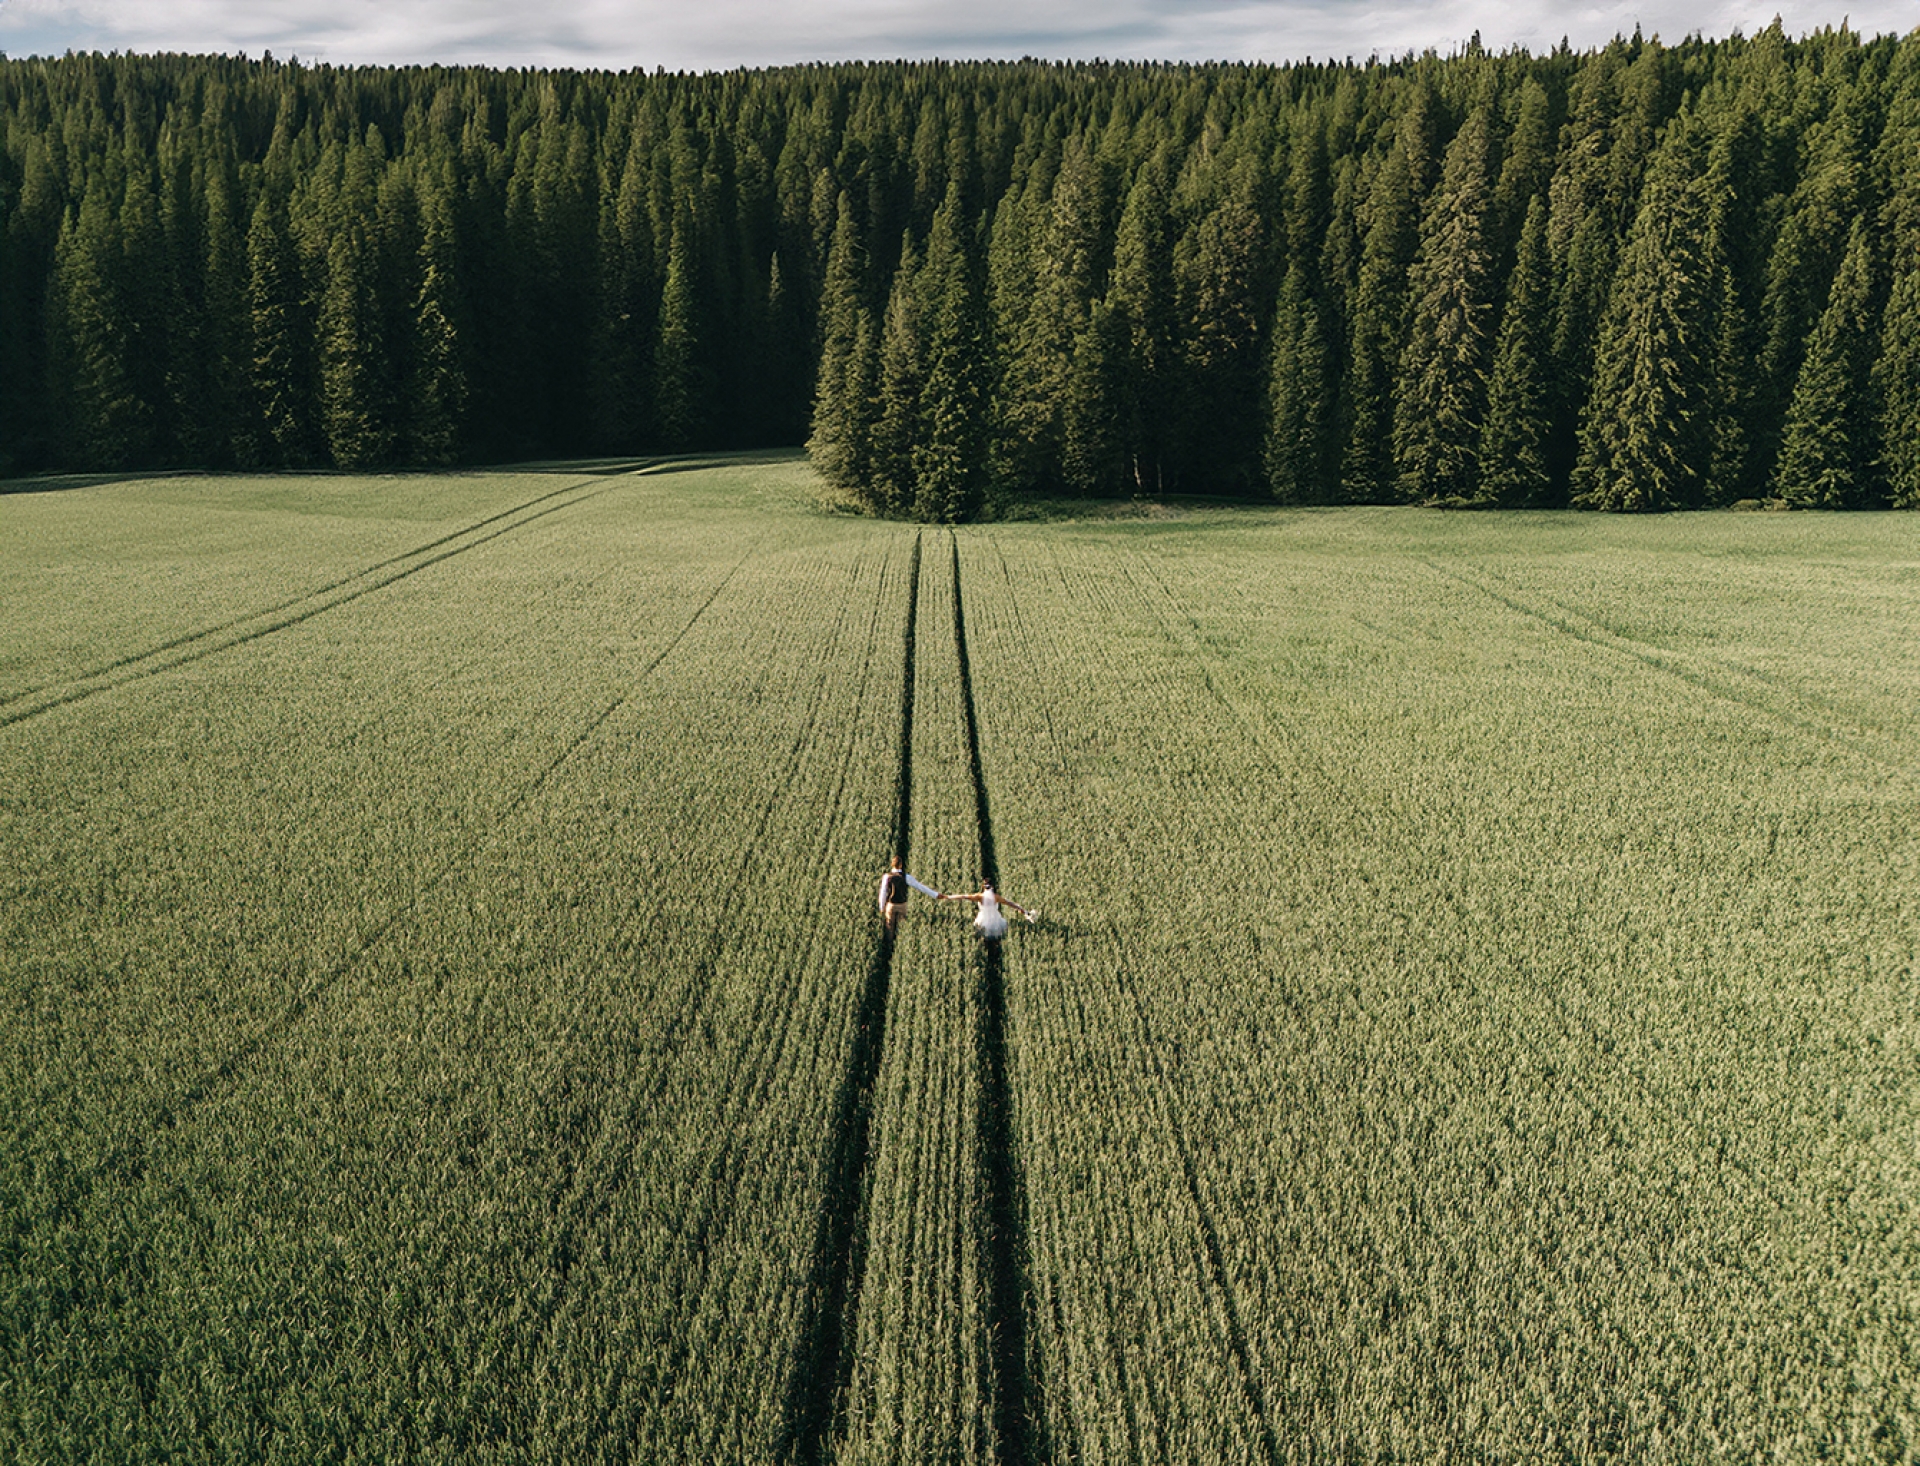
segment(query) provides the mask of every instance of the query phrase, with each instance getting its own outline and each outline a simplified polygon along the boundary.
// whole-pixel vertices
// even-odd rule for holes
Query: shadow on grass
[[[352,470],[324,466],[266,469],[210,469],[186,467],[75,473],[49,473],[0,478],[0,496],[53,493],[86,488],[171,480],[248,481],[354,478],[481,477],[507,475],[606,475],[628,472],[667,474],[725,467],[778,466],[804,460],[805,449],[795,447],[721,452],[552,459],[486,464],[461,464],[439,467],[392,465]]]

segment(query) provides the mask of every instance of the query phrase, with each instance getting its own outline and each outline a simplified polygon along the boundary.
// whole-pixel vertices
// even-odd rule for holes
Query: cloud
[[[1433,48],[1443,54],[1460,49],[1477,30],[1489,49],[1547,50],[1565,37],[1582,50],[1638,28],[1674,42],[1693,31],[1711,37],[1760,30],[1778,13],[1790,34],[1800,34],[1847,19],[1863,34],[1904,33],[1916,22],[1911,0],[1869,0],[1841,5],[1814,0],[1518,0],[1494,10],[1469,0],[1136,0],[972,0],[963,6],[924,0],[700,0],[553,0],[541,6],[518,0],[17,0],[0,0],[0,48],[15,56],[95,49],[292,55],[339,64],[430,63],[706,70],[826,60],[943,56],[1215,60],[1365,59]]]

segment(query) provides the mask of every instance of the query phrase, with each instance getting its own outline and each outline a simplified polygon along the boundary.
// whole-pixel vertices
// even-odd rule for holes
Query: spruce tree
[[[837,218],[825,269],[820,314],[823,332],[808,449],[812,463],[829,484],[845,492],[865,492],[869,452],[869,416],[863,358],[869,328],[861,295],[864,253],[860,248],[850,200],[843,191],[837,203]]]
[[[1710,449],[1704,400],[1711,298],[1704,256],[1708,206],[1696,129],[1685,117],[1673,125],[1651,172],[1627,243],[1597,346],[1593,387],[1582,420],[1579,458],[1574,477],[1574,502],[1578,507],[1632,511],[1680,509],[1699,504]]]
[[[310,439],[311,377],[307,364],[311,338],[305,323],[300,272],[284,216],[270,193],[263,193],[255,207],[248,235],[248,298],[251,382],[250,397],[258,414],[257,461],[264,466],[296,466],[308,461]]]
[[[1536,195],[1529,205],[1508,290],[1488,388],[1486,422],[1479,450],[1480,488],[1470,502],[1489,507],[1544,507],[1552,503],[1552,482],[1547,458],[1550,429],[1550,397],[1546,376],[1551,327],[1547,212],[1544,195]]]
[[[873,423],[866,495],[883,513],[908,513],[917,501],[914,455],[920,439],[925,344],[919,258],[910,237],[904,240],[882,323],[876,397],[872,410]]]
[[[1920,509],[1920,257],[1910,253],[1891,291],[1883,318],[1879,353],[1873,373],[1878,435],[1883,454],[1881,468],[1890,501],[1897,508]]]
[[[1413,322],[1401,361],[1393,430],[1397,496],[1405,501],[1469,502],[1478,490],[1478,453],[1484,420],[1492,309],[1491,261],[1486,231],[1491,198],[1489,121],[1490,103],[1481,102],[1447,150],[1441,182],[1428,201],[1422,222],[1420,249],[1409,278]]]
[[[250,398],[249,336],[246,294],[248,275],[236,186],[229,157],[220,157],[209,171],[205,188],[205,240],[200,331],[201,359],[198,374],[198,402],[189,406],[188,416],[200,422],[209,463],[223,467],[238,461],[253,432],[255,416]]]
[[[683,203],[675,213],[662,294],[653,364],[654,400],[652,413],[661,447],[673,451],[689,449],[699,442],[704,428],[705,402],[700,378],[699,345],[701,323],[697,320],[694,275],[699,265],[693,256],[691,205]]]
[[[348,228],[335,236],[328,258],[327,282],[318,319],[322,424],[331,461],[340,468],[363,469],[390,460],[392,441],[386,424],[387,404],[381,379],[383,349],[366,242],[359,231]]]
[[[1367,201],[1368,222],[1350,314],[1347,393],[1341,473],[1343,497],[1354,502],[1383,502],[1395,496],[1392,439],[1394,390],[1407,328],[1407,272],[1418,246],[1418,227],[1431,157],[1432,101],[1423,86],[1415,92],[1397,126],[1392,147],[1378,170]]]
[[[1890,502],[1898,508],[1920,509],[1920,42],[1910,36],[1897,53],[1889,78],[1890,101],[1879,153],[1879,173],[1887,180],[1888,194],[1884,227],[1891,285],[1883,314],[1873,379],[1877,434],[1881,447],[1880,470]]]
[[[1113,376],[1118,399],[1115,404],[1127,472],[1136,491],[1158,491],[1163,485],[1165,441],[1163,411],[1173,350],[1174,314],[1169,205],[1167,193],[1168,152],[1163,145],[1141,166],[1129,190],[1116,235],[1113,266],[1105,302],[1123,354]]]
[[[465,314],[458,284],[459,265],[453,210],[445,189],[430,177],[422,195],[423,235],[419,253],[419,288],[412,307],[410,369],[406,390],[406,455],[412,462],[441,466],[455,461],[461,451],[468,386],[460,324]]]
[[[1319,306],[1307,279],[1309,272],[1297,259],[1289,265],[1282,287],[1273,328],[1269,380],[1270,412],[1264,459],[1267,486],[1279,503],[1306,504],[1325,502],[1331,495],[1330,466],[1331,420],[1328,398],[1327,346]]]
[[[1781,454],[1772,483],[1773,495],[1792,508],[1869,508],[1882,500],[1874,432],[1870,375],[1877,341],[1873,305],[1873,270],[1870,237],[1865,221],[1856,221],[1841,268],[1836,276],[1826,306],[1811,337],[1786,418]]]
[[[123,468],[143,462],[153,441],[153,406],[142,394],[134,348],[136,338],[124,297],[122,239],[114,207],[112,175],[103,170],[90,179],[77,215],[72,215],[57,244],[53,285],[56,313],[53,327],[62,349],[56,361],[55,407],[65,432],[64,459],[78,467]]]
[[[961,179],[955,178],[933,223],[925,272],[934,295],[921,414],[924,435],[915,456],[916,516],[926,521],[952,523],[976,518],[985,500],[991,377],[988,324],[975,264],[961,226]]]
[[[1260,453],[1264,438],[1264,406],[1268,363],[1260,348],[1271,297],[1265,290],[1266,227],[1258,201],[1263,183],[1256,159],[1232,164],[1219,199],[1182,235],[1173,252],[1178,327],[1184,348],[1179,357],[1180,380],[1172,396],[1178,459],[1177,478],[1187,487],[1213,493],[1241,493],[1264,487]]]
[[[1126,322],[1101,298],[1090,305],[1087,321],[1074,344],[1062,412],[1063,427],[1062,458],[1063,476],[1068,487],[1083,496],[1112,495],[1129,486],[1129,456],[1125,416],[1124,365],[1128,344]]]

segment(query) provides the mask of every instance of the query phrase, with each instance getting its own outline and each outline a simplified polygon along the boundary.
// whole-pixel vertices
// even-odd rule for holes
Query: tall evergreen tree
[[[1883,453],[1882,468],[1890,501],[1895,507],[1920,510],[1920,258],[1909,251],[1891,292],[1883,319],[1879,354],[1874,369],[1875,406],[1878,414],[1877,430]]]
[[[459,286],[459,264],[454,209],[444,187],[429,173],[422,195],[423,236],[419,252],[419,287],[412,306],[412,347],[405,393],[407,458],[429,466],[454,462],[460,454],[469,385],[460,330],[465,313]]]
[[[1181,377],[1173,398],[1180,478],[1189,490],[1236,494],[1262,487],[1263,412],[1268,364],[1261,350],[1263,320],[1272,298],[1264,278],[1267,240],[1260,200],[1263,182],[1255,159],[1224,165],[1230,172],[1217,199],[1182,236],[1174,250],[1174,277],[1178,326],[1184,348],[1179,363]]]
[[[1344,498],[1360,502],[1382,502],[1395,496],[1392,439],[1394,389],[1407,329],[1407,273],[1417,249],[1420,211],[1432,158],[1432,99],[1423,86],[1414,93],[1399,121],[1391,147],[1377,173],[1367,201],[1367,223],[1359,274],[1351,306],[1348,381],[1341,476]]]
[[[659,324],[653,363],[654,415],[661,446],[670,450],[684,450],[698,445],[705,426],[705,403],[700,362],[700,322],[697,317],[692,213],[690,204],[683,204],[675,213],[659,314]]]
[[[336,236],[328,257],[327,283],[319,315],[321,411],[328,453],[334,465],[358,470],[390,461],[393,446],[383,379],[384,349],[367,244],[358,231],[346,230]]]
[[[1887,181],[1888,199],[1884,218],[1891,280],[1873,373],[1874,403],[1882,455],[1880,468],[1891,504],[1899,508],[1920,509],[1920,39],[1909,36],[1894,59],[1889,76],[1890,102],[1880,152],[1880,171]]]
[[[870,428],[865,355],[870,348],[870,329],[860,287],[865,258],[859,244],[850,199],[842,192],[826,267],[820,314],[823,334],[808,451],[817,469],[830,484],[843,491],[864,492],[868,483]]]
[[[1157,491],[1163,486],[1165,443],[1163,412],[1171,366],[1175,331],[1168,187],[1168,151],[1162,145],[1142,164],[1129,190],[1116,235],[1113,266],[1105,302],[1123,355],[1113,374],[1118,398],[1114,406],[1127,472],[1136,491]]]
[[[311,335],[307,327],[300,271],[284,215],[269,192],[263,192],[254,210],[248,236],[248,299],[251,378],[250,398],[258,412],[258,435],[243,450],[244,456],[263,466],[289,466],[307,463],[311,449],[313,380],[309,367]]]
[[[1869,231],[1865,221],[1856,221],[1844,259],[1807,350],[1785,422],[1782,451],[1773,481],[1774,496],[1793,508],[1862,508],[1882,502],[1870,377],[1878,335],[1874,309],[1873,265]]]
[[[903,244],[882,323],[876,399],[872,408],[873,424],[868,474],[870,498],[887,513],[905,513],[915,505],[917,485],[914,454],[921,435],[924,335],[919,259],[910,237]]]
[[[1553,485],[1548,460],[1550,398],[1545,378],[1550,342],[1550,260],[1547,241],[1547,212],[1544,195],[1535,195],[1527,213],[1508,290],[1488,388],[1486,421],[1479,451],[1480,489],[1471,502],[1488,507],[1545,507],[1553,504]]]
[[[990,418],[989,328],[975,265],[962,226],[962,182],[953,178],[941,209],[935,214],[925,268],[931,291],[938,292],[929,339],[922,405],[923,439],[914,459],[917,483],[916,516],[932,522],[956,522],[977,516],[986,496],[987,437]]]
[[[1308,285],[1309,269],[1296,260],[1289,265],[1282,287],[1273,330],[1269,386],[1271,407],[1264,457],[1267,484],[1274,497],[1284,504],[1326,503],[1335,485],[1330,449],[1333,445],[1327,369],[1328,351],[1317,295]]]
[[[1574,476],[1574,502],[1578,507],[1635,511],[1683,508],[1700,503],[1710,447],[1704,398],[1711,298],[1704,254],[1708,201],[1696,130],[1685,117],[1674,124],[1654,164],[1623,257],[1597,347],[1593,389],[1582,420],[1580,456]]]
[[[58,448],[64,461],[80,467],[114,469],[139,463],[152,444],[153,408],[141,395],[133,370],[133,336],[121,295],[119,268],[122,257],[121,238],[110,195],[111,179],[103,169],[90,180],[79,208],[61,232],[56,248],[53,283],[54,311],[51,328],[59,350],[53,358],[53,399],[62,431]]]
[[[1413,311],[1408,343],[1401,362],[1393,431],[1397,494],[1402,500],[1472,501],[1478,493],[1478,449],[1483,428],[1492,325],[1492,264],[1487,236],[1491,201],[1490,102],[1484,100],[1471,114],[1447,150],[1441,181],[1423,212],[1420,247],[1409,280]]]

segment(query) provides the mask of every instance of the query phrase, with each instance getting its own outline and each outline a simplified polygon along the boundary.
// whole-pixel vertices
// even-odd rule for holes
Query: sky
[[[1549,50],[1564,37],[1581,51],[1636,29],[1675,43],[1694,31],[1710,38],[1760,31],[1777,15],[1790,36],[1848,22],[1862,35],[1904,34],[1920,26],[1920,0],[1450,0],[868,0],[151,0],[0,0],[0,51],[14,58],[88,50],[272,55],[337,65],[442,64],[702,71],[820,61],[894,58],[1236,60],[1277,62],[1398,56],[1431,48],[1444,55],[1463,48],[1477,30],[1488,49]]]

